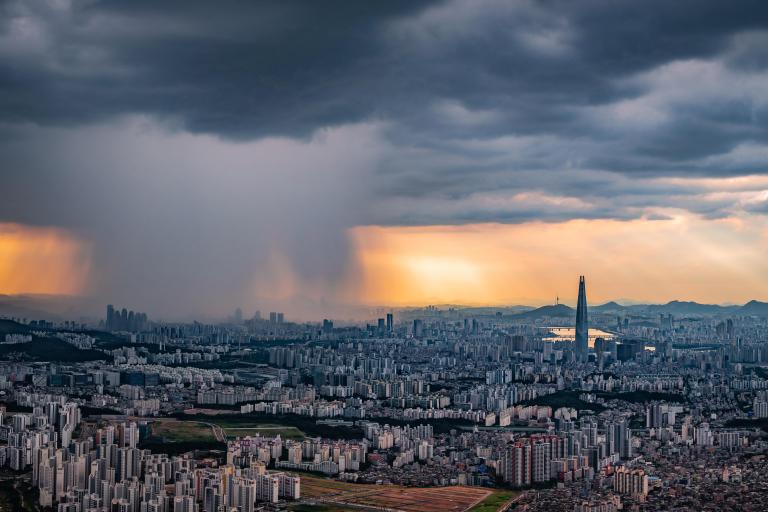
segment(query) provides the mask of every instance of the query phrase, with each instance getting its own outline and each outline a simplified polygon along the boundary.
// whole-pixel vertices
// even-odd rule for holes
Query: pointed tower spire
[[[585,285],[585,277],[580,275],[579,282],[578,297],[576,313],[575,340],[574,350],[577,359],[584,362],[588,361],[588,320],[587,305]]]

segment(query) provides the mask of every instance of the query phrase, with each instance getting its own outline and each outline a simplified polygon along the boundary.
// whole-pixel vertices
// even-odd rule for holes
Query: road
[[[217,441],[226,443],[227,439],[226,433],[224,431],[220,426],[212,423],[204,422],[200,422],[212,428],[213,434]]]

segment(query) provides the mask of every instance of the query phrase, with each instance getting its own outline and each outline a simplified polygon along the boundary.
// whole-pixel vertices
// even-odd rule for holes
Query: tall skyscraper
[[[115,322],[115,310],[113,304],[107,305],[106,330],[113,330]]]
[[[578,299],[576,313],[575,340],[575,353],[578,360],[585,361],[588,359],[588,323],[587,304],[585,286],[585,280],[584,276],[580,276],[579,283]]]

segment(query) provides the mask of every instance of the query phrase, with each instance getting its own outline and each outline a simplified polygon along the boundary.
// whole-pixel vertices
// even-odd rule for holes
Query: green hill
[[[4,319],[0,319],[0,336],[4,336],[6,334],[24,334],[29,333],[31,329],[26,325],[10,320]]]
[[[34,336],[31,342],[19,344],[0,345],[0,359],[9,360],[7,359],[30,361],[81,362],[87,361],[102,360],[111,361],[111,356],[95,350],[81,350],[57,338],[51,338]]]

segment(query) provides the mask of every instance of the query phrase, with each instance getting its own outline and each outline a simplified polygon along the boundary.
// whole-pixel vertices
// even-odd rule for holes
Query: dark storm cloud
[[[0,138],[4,168],[0,221],[62,226],[88,235],[108,260],[126,268],[104,271],[109,288],[128,287],[143,258],[135,249],[149,235],[159,255],[148,279],[177,276],[171,291],[188,295],[213,285],[223,304],[228,289],[246,295],[237,280],[273,264],[272,245],[294,255],[289,263],[301,279],[330,275],[334,282],[351,259],[344,233],[354,225],[550,221],[574,219],[664,219],[669,209],[683,209],[706,218],[764,210],[756,201],[764,185],[744,184],[721,195],[696,178],[765,175],[768,158],[768,4],[760,1],[511,1],[507,0],[354,2],[280,1],[268,2],[30,1],[0,3]],[[273,160],[265,149],[295,152],[302,163]],[[187,150],[191,134],[201,135],[195,161],[174,152]],[[205,279],[199,276],[208,268],[227,268]],[[134,150],[105,152],[92,144]]]
[[[575,108],[606,103],[641,93],[642,85],[619,82],[625,78],[680,59],[712,58],[722,53],[735,37],[768,27],[768,7],[762,2],[501,2],[246,2],[229,5],[211,2],[77,2],[69,3],[8,2],[3,5],[2,115],[5,120],[76,124],[124,113],[148,113],[176,117],[186,129],[234,137],[308,134],[320,127],[377,118],[401,121],[416,132],[440,130],[440,136],[487,136],[514,133],[569,133],[583,127]],[[454,100],[471,110],[486,110],[496,113],[494,120],[472,128],[437,123],[424,112],[440,99]],[[765,66],[754,38],[741,36],[728,61],[764,71]],[[736,105],[721,112],[704,109],[702,116],[713,124],[743,123],[745,112]],[[650,153],[674,157],[677,146],[684,157],[692,151],[678,140],[664,148],[650,142],[643,147]],[[710,130],[704,127],[691,138],[709,141]],[[745,135],[737,131],[726,140]]]
[[[6,2],[3,13],[6,46],[1,71],[3,92],[2,114],[5,120],[76,124],[126,113],[148,113],[176,117],[187,130],[237,137],[254,137],[278,134],[307,135],[319,127],[356,121],[369,116],[375,107],[373,99],[386,89],[376,75],[376,40],[372,36],[378,24],[420,8],[420,2],[243,2],[228,7],[209,2],[74,2],[70,8],[41,2]]]

